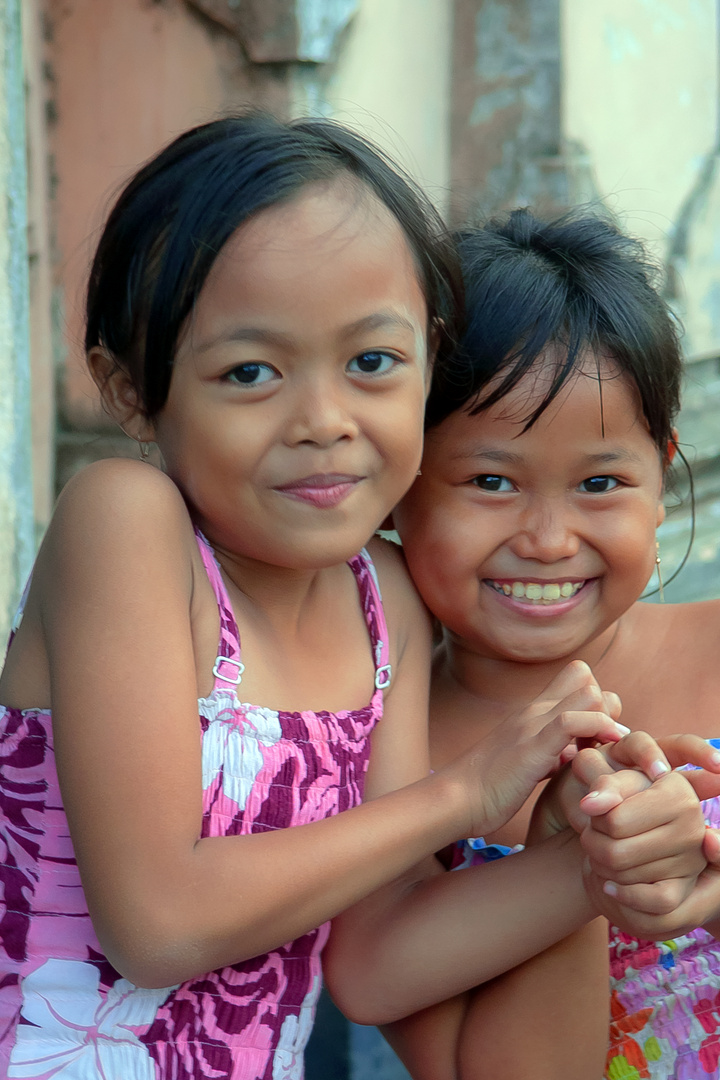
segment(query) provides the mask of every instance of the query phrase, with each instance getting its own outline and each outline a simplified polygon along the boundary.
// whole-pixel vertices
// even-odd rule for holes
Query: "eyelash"
[[[348,362],[347,369],[351,374],[370,378],[389,374],[397,364],[401,362],[398,357],[393,354],[380,350],[367,350],[354,357]],[[281,375],[270,364],[255,362],[249,362],[234,367],[223,376],[223,380],[240,386],[253,387],[263,385]],[[350,368],[357,362],[361,362],[368,358],[380,358],[382,370],[374,370],[366,371]],[[258,379],[244,380],[233,377],[242,372],[268,372],[268,377]],[[382,369],[382,361],[389,361],[388,365]]]
[[[368,350],[359,354],[349,361],[346,369],[350,370],[352,364],[369,357],[377,357],[391,362],[389,367],[382,371],[351,371],[352,374],[371,376],[388,374],[400,361],[398,357],[393,354],[380,350]]]
[[[614,476],[601,474],[587,478],[578,485],[581,490],[584,484],[588,484],[594,481],[608,481],[612,482],[612,486],[601,491],[594,491],[586,490],[582,493],[593,494],[604,494],[615,489],[620,486],[620,481]]]
[[[504,494],[511,490],[516,490],[508,478],[497,474],[480,474],[472,478],[471,483],[479,489],[487,492]],[[584,479],[577,487],[585,494],[604,494],[615,489],[620,486],[620,481],[616,477],[609,475],[598,475]],[[599,491],[583,489],[583,485],[591,483],[595,481],[610,482],[612,486],[603,489]],[[504,488],[500,485],[504,483],[510,486]]]
[[[248,363],[238,365],[223,375],[223,380],[235,385],[251,387],[263,385],[278,376],[278,372],[268,364],[260,363]],[[270,378],[264,378],[260,380],[250,381],[243,381],[232,377],[239,372],[254,370],[259,371],[266,371],[270,373]]]
[[[511,486],[514,491],[514,487],[508,478],[497,474],[480,474],[472,478],[471,483],[481,490],[490,492],[505,493],[508,489],[503,490],[498,486],[483,486],[483,482],[490,484],[496,482],[501,485],[504,482]]]

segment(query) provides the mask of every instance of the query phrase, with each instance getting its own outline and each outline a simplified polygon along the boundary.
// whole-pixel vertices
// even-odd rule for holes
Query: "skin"
[[[243,646],[243,698],[281,709],[355,709],[367,704],[374,690],[374,668],[356,583],[347,564],[413,480],[420,456],[423,405],[432,348],[425,303],[408,245],[398,223],[374,197],[346,180],[309,187],[294,201],[264,211],[239,230],[219,255],[181,338],[166,405],[150,419],[122,367],[100,347],[88,359],[109,411],[136,438],[156,440],[168,473],[137,462],[105,461],[85,470],[66,487],[39,554],[26,609],[0,682],[0,700],[13,707],[52,707],[56,764],[77,860],[96,933],[107,957],[123,975],[142,986],[167,986],[277,947],[307,932],[402,875],[410,875],[430,929],[442,915],[446,876],[438,874],[430,854],[468,831],[495,827],[516,810],[574,737],[617,739],[619,734],[587,665],[571,665],[544,695],[542,705],[516,717],[523,762],[495,737],[430,777],[426,725],[429,626],[395,549],[372,543],[387,613],[393,676],[381,725],[373,735],[366,805],[317,823],[258,835],[200,838],[202,798],[197,696],[209,693],[219,632],[217,605],[199,556],[192,523],[198,523],[214,547],[226,580]],[[367,956],[356,1010],[394,1019],[399,972],[391,942],[409,935],[416,915],[403,880],[385,893],[372,937],[385,960],[373,969]],[[471,878],[448,890],[469,919],[480,883]],[[468,986],[485,976],[477,959]],[[413,986],[403,1010],[418,1007]],[[447,996],[464,987],[451,982]]]
[[[435,655],[431,704],[431,757],[436,768],[485,733],[501,731],[514,711],[537,693],[543,682],[571,659],[585,659],[602,683],[621,695],[624,721],[663,740],[681,725],[706,738],[717,733],[719,602],[666,606],[636,603],[654,567],[656,526],[664,519],[662,456],[649,435],[633,386],[606,360],[601,363],[602,417],[595,360],[574,376],[534,426],[524,433],[522,420],[544,393],[550,368],[541,358],[535,369],[504,400],[474,416],[458,411],[428,433],[421,475],[394,515],[412,576],[429,609],[444,623],[443,640]],[[595,937],[576,935],[565,943],[444,1009],[445,1023],[427,1014],[390,1033],[417,1078],[431,1075],[422,1063],[444,1039],[444,1072],[436,1068],[434,1076],[486,1077],[501,1071],[523,1076],[558,1075],[581,1078],[601,1072],[607,1039],[607,982],[602,973],[607,961],[607,935],[601,924]],[[681,822],[674,845],[691,834],[698,845],[702,827],[695,796],[685,778],[675,772],[659,780],[643,796],[629,785],[627,802],[602,818],[574,818],[595,871],[586,878],[591,896],[601,894],[607,877],[617,883],[614,921],[622,921],[624,903],[632,899],[649,912],[640,936],[658,937],[650,915],[670,899],[656,885],[664,872],[678,884],[678,865],[659,859],[644,878],[606,857],[611,837],[629,859],[632,849],[624,815],[639,810],[639,798],[668,806],[676,799]],[[686,882],[679,908],[687,928],[705,924],[711,931],[720,909],[719,878],[700,861]],[[540,606],[504,593],[503,584],[562,584],[584,582],[572,599]],[[571,805],[552,789],[533,825],[532,842],[567,823]],[[539,1031],[584,1029],[582,1052],[574,1040],[555,1040],[553,1053],[537,1054],[523,1034],[533,1022]],[[534,797],[517,816],[486,839],[511,845],[525,841]],[[578,761],[578,798],[591,786],[603,790],[602,770],[586,750]],[[588,1017],[597,1017],[593,1042]],[[492,1036],[503,1023],[503,1043]],[[676,744],[671,763],[683,760]]]

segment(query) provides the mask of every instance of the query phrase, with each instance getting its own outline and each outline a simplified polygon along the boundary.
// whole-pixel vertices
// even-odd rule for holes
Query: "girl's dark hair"
[[[450,347],[461,304],[462,288],[454,249],[435,210],[415,185],[380,152],[360,136],[329,120],[307,119],[284,123],[269,115],[254,112],[201,125],[180,136],[141,169],[122,192],[109,217],[93,262],[88,286],[85,349],[103,345],[131,378],[146,416],[152,417],[161,409],[167,397],[178,336],[223,245],[241,225],[257,212],[295,197],[306,185],[345,174],[365,186],[391,211],[403,229],[414,257],[441,357]]]
[[[544,399],[524,421],[526,430],[540,417],[573,371],[585,361],[589,350],[598,361],[605,356],[636,385],[652,439],[666,462],[679,402],[682,365],[676,323],[655,287],[656,273],[640,243],[624,235],[606,219],[587,213],[572,213],[545,223],[523,208],[479,227],[460,230],[457,235],[466,295],[466,330],[460,345],[448,364],[436,371],[426,413],[429,428],[467,404],[472,414],[492,406],[514,388],[548,346],[558,346],[555,375]],[[495,379],[490,393],[483,391]]]

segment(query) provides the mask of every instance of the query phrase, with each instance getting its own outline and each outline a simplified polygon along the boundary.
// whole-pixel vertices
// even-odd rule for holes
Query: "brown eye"
[[[371,375],[387,374],[397,362],[397,358],[388,353],[369,351],[361,354],[351,360],[348,365],[348,370],[357,373]]]
[[[590,494],[600,493],[604,493],[614,489],[619,485],[619,481],[614,476],[597,476],[584,479],[579,486],[580,490]]]
[[[227,373],[224,378],[228,381],[237,384],[248,386],[256,386],[267,382],[276,377],[278,373],[273,368],[266,364],[250,363],[239,365]]]
[[[472,484],[484,491],[491,492],[508,492],[514,490],[512,483],[507,477],[491,474],[480,474],[472,479]]]

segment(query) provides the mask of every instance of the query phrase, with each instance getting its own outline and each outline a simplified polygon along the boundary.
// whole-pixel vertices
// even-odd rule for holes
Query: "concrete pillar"
[[[454,0],[453,92],[451,133],[452,175],[451,219],[456,223],[488,216],[511,207],[531,205],[545,214],[555,214],[580,201],[591,199],[596,195],[582,147],[566,139],[563,127],[561,13],[561,0]]]
[[[20,0],[0,0],[0,389],[0,589],[0,635],[4,641],[23,580],[29,572],[34,552],[33,501],[31,459],[28,287],[24,99]]]

